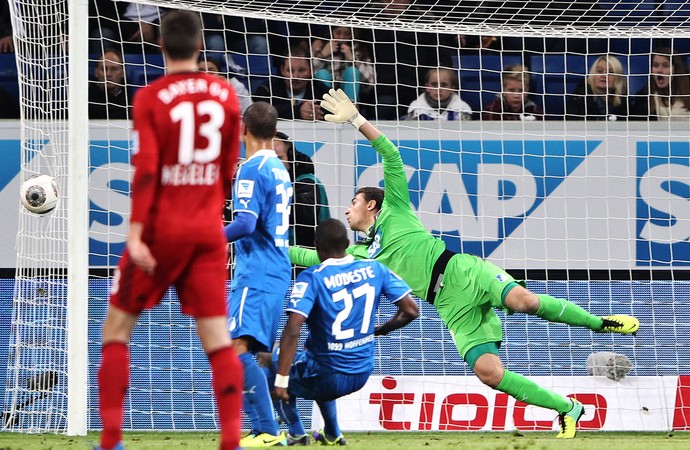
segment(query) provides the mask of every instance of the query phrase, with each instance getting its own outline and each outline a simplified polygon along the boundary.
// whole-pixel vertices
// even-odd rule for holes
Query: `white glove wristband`
[[[362,125],[368,121],[365,117],[358,113],[358,114],[354,116],[350,119],[348,121],[355,129],[359,130]]]
[[[289,384],[289,375],[284,375],[276,374],[274,385],[276,387],[287,389]]]

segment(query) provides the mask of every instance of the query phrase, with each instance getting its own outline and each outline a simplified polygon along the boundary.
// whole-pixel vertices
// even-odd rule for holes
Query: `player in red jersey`
[[[232,87],[223,79],[197,70],[197,58],[202,45],[201,26],[198,13],[176,11],[166,14],[161,27],[162,49],[166,56],[167,74],[138,92],[133,107],[134,144],[132,160],[135,168],[132,190],[132,208],[126,247],[113,280],[108,311],[103,327],[102,361],[98,376],[100,392],[100,411],[103,427],[99,449],[123,449],[122,430],[123,401],[129,384],[129,363],[128,344],[134,327],[141,312],[156,305],[171,285],[176,287],[182,312],[195,317],[199,337],[210,362],[221,427],[221,450],[235,450],[240,440],[240,413],[242,401],[243,372],[228,333],[225,291],[226,277],[226,242],[221,217],[224,200],[230,191],[239,151],[240,108]]]

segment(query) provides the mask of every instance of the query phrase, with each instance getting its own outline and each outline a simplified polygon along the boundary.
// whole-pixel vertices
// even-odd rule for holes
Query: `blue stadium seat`
[[[628,79],[628,85],[630,96],[635,94],[648,84],[650,69],[650,58],[649,54],[642,54],[638,55],[632,55],[625,59],[627,60],[627,68],[624,60],[623,62],[629,76]]]
[[[252,75],[267,75],[275,72],[270,55],[266,55],[231,53],[233,60],[240,66],[246,70],[247,74]]]
[[[126,54],[122,56],[124,60],[127,84],[134,90],[147,85],[152,81],[164,74],[165,68],[163,54]]]
[[[563,115],[565,107],[565,94],[573,92],[578,84],[584,81],[592,64],[600,55],[538,55],[532,57],[530,61],[534,71],[537,84],[534,90],[544,92],[544,110],[547,115]],[[648,81],[649,73],[649,54],[638,54],[636,55],[615,55],[621,62],[625,72],[628,76],[628,91],[632,96],[645,86]]]
[[[127,84],[131,86],[136,89],[137,88],[146,86],[156,79],[164,74],[164,69],[142,68],[129,68],[127,78]]]
[[[244,78],[240,76],[237,77],[247,85],[250,92],[254,93],[258,87],[269,79],[271,75],[279,73],[273,63],[271,55],[249,54],[229,52],[235,63],[242,67],[245,71]]]
[[[560,116],[564,114],[565,108],[565,94],[573,91],[577,85],[588,71],[589,66],[596,57],[589,61],[585,55],[569,54],[550,54],[546,55],[535,55],[530,58],[530,68],[534,73],[533,91],[543,94],[543,105],[545,114]]]
[[[17,70],[15,57],[15,53],[0,53],[0,77],[7,77],[11,76],[16,77],[17,75]]]
[[[5,90],[12,94],[15,98],[19,98],[18,76],[15,57],[15,53],[0,53],[0,85]]]
[[[124,63],[127,65],[142,65],[151,66],[159,68],[164,68],[164,58],[162,54],[156,53],[128,53],[123,55]]]
[[[620,54],[623,55],[646,54],[650,53],[654,45],[652,39],[648,38],[613,38],[608,40],[608,52],[616,55]]]
[[[508,54],[491,54],[487,55],[462,55],[458,58],[454,58],[454,64],[459,70],[459,85],[461,98],[465,101],[472,107],[473,111],[481,111],[483,106],[492,100],[497,94],[501,92],[501,72],[504,67],[514,64],[518,64],[522,63],[522,57],[518,55]]]

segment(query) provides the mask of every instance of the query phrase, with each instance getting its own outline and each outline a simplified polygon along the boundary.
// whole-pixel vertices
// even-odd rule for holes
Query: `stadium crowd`
[[[690,76],[687,69],[687,57],[690,53],[690,39],[675,39],[673,43],[660,39],[555,38],[475,36],[381,29],[367,29],[234,17],[203,13],[204,61],[212,61],[215,72],[228,78],[240,88],[245,110],[252,100],[270,101],[278,110],[281,118],[311,121],[323,121],[323,112],[315,103],[330,87],[341,88],[356,101],[365,118],[383,120],[688,120],[690,116]],[[90,0],[89,47],[91,55],[90,119],[126,119],[136,91],[163,74],[163,60],[158,46],[159,22],[170,9],[112,0]],[[0,118],[19,118],[17,74],[8,0],[0,0],[0,95],[5,105]],[[370,14],[394,15],[401,20],[423,14],[426,0],[371,1]],[[579,22],[603,21],[616,11],[604,11],[604,2],[577,2]],[[518,24],[528,20],[518,2],[513,2],[510,10],[486,11],[474,4],[474,14],[491,14],[490,18],[508,15]],[[568,14],[568,7],[551,18],[541,15],[539,20],[560,20]],[[670,17],[672,11],[658,10],[659,17]]]

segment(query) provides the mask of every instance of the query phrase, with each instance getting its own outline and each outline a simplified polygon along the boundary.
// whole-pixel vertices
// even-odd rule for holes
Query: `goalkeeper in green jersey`
[[[365,119],[342,91],[329,90],[320,106],[331,113],[324,118],[332,123],[349,123],[361,132],[383,159],[385,191],[376,187],[365,187],[358,190],[345,214],[351,229],[366,233],[366,239],[348,248],[347,253],[359,258],[372,258],[382,262],[406,281],[416,296],[433,304],[450,332],[460,354],[483,383],[526,403],[554,410],[558,413],[561,429],[557,438],[573,438],[576,433],[577,423],[584,412],[583,404],[540,386],[523,376],[505,369],[498,355],[498,349],[502,339],[502,325],[493,308],[500,308],[509,313],[518,312],[535,315],[549,321],[585,327],[597,332],[635,333],[639,327],[639,321],[634,317],[623,315],[598,317],[569,301],[531,292],[503,270],[490,262],[469,254],[458,254],[448,251],[444,242],[427,231],[411,207],[407,180],[399,151],[389,139]],[[290,256],[293,263],[305,266],[318,265],[319,259],[315,251],[292,246]]]

